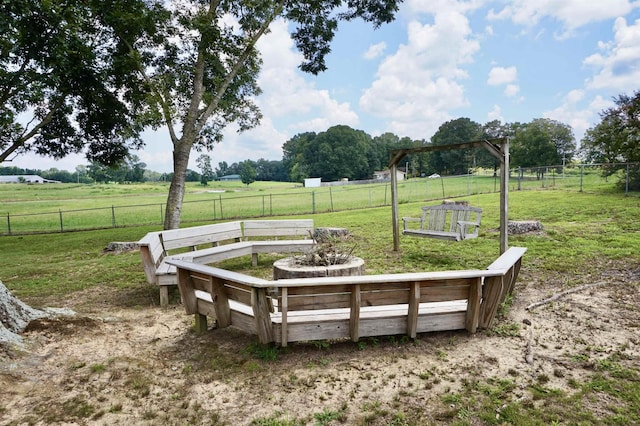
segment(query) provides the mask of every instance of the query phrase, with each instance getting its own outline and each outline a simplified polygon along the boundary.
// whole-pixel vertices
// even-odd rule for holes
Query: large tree
[[[103,20],[104,2],[99,0],[13,0],[0,2],[0,163],[29,151],[59,159],[71,153],[84,151],[89,160],[110,164],[117,163],[125,158],[130,148],[138,148],[141,142],[138,136],[142,126],[131,118],[142,100],[144,90],[127,77],[132,71],[127,52],[119,51],[113,43],[113,33]],[[147,16],[141,6],[126,0],[117,1],[127,3],[128,13],[138,15],[138,29],[144,29]]]
[[[545,118],[540,118],[523,125],[514,126],[514,133],[510,150],[512,166],[529,167],[534,167],[563,164],[563,162],[570,162],[575,155],[576,145],[572,130],[569,125],[553,120]],[[542,170],[538,176],[544,176]]]
[[[393,19],[400,0],[313,0],[304,2],[291,0],[185,0],[166,3],[167,13],[154,32],[143,38],[130,31],[131,23],[112,22],[119,37],[119,46],[128,46],[132,57],[139,61],[140,83],[150,91],[150,104],[155,110],[156,125],[162,124],[167,127],[173,148],[173,177],[168,195],[164,228],[169,229],[179,227],[185,184],[185,174],[193,146],[209,149],[222,138],[222,131],[233,122],[241,132],[258,125],[261,115],[253,100],[260,92],[257,82],[261,61],[255,43],[269,31],[269,26],[277,19],[287,19],[294,27],[292,36],[304,59],[300,66],[301,70],[315,74],[326,69],[325,56],[330,52],[330,44],[340,21],[361,18],[378,26]]]
[[[606,175],[613,174],[627,162],[640,162],[640,91],[636,91],[632,96],[622,94],[615,98],[615,106],[600,112],[601,122],[587,131],[582,141],[582,150],[588,162],[609,163],[604,169]],[[640,189],[640,170],[637,165],[629,169],[629,178],[630,189]]]
[[[436,145],[449,145],[478,140],[482,134],[482,129],[481,125],[467,118],[459,118],[447,122],[441,125],[431,139],[431,144]],[[469,168],[474,167],[473,155],[475,150],[450,150],[448,151],[438,151],[432,152],[429,159],[430,165],[433,171],[443,174],[461,174],[468,173]]]

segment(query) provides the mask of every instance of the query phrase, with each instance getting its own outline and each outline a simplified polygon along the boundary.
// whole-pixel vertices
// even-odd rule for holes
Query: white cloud
[[[404,136],[428,139],[443,122],[450,119],[449,111],[469,105],[459,80],[468,78],[466,70],[461,66],[473,62],[473,55],[479,50],[479,43],[472,37],[468,19],[462,14],[446,8],[436,14],[433,25],[423,24],[415,20],[408,23],[408,42],[399,46],[398,50],[383,61],[377,70],[376,79],[369,88],[365,90],[360,99],[360,109],[381,118],[389,120],[389,131]],[[411,2],[414,7],[426,2]]]
[[[367,51],[363,54],[363,58],[369,60],[375,59],[381,56],[384,52],[386,48],[386,44],[385,42],[381,42],[370,46]]]
[[[498,105],[494,105],[492,110],[487,114],[487,120],[490,121],[497,120],[501,122],[502,122],[506,121],[502,115],[501,107]]]
[[[640,20],[636,20],[633,25],[628,25],[624,18],[617,18],[613,26],[614,40],[607,42],[599,41],[598,46],[600,52],[586,58],[583,63],[594,68],[597,73],[587,81],[586,87],[590,89],[613,89],[619,91],[630,91],[638,88],[638,81],[640,81]]]
[[[513,84],[509,84],[505,87],[504,94],[508,97],[514,97],[519,93],[520,89],[521,88],[517,85]]]
[[[587,129],[599,122],[599,113],[604,109],[612,105],[612,101],[608,101],[599,95],[594,96],[585,106],[582,102],[585,96],[585,92],[581,90],[572,90],[564,97],[561,105],[554,109],[543,113],[543,117],[559,121],[563,123],[568,124],[572,127],[578,145]]]
[[[448,11],[462,14],[470,12],[482,7],[486,0],[432,0],[428,1],[422,0],[408,0],[406,3],[409,11],[413,13],[419,13],[435,15],[444,11]]]
[[[515,66],[504,68],[506,67],[494,67],[490,70],[487,82],[488,84],[493,86],[511,83],[517,80],[517,70]]]
[[[492,9],[486,17],[491,20],[504,19],[511,19],[514,23],[528,27],[537,26],[546,16],[561,21],[564,31],[563,37],[569,35],[576,29],[589,24],[625,15],[640,6],[638,1],[624,0],[591,1],[581,0],[514,0],[501,10],[496,12]]]

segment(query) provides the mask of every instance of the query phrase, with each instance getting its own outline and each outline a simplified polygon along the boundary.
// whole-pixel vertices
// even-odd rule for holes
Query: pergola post
[[[509,176],[509,140],[507,137],[506,140],[501,146],[501,155],[500,162],[501,166],[500,177],[500,254],[503,254],[508,248],[508,214]]]
[[[391,164],[391,191],[392,213],[393,235],[394,248],[392,249],[395,251],[399,251],[399,241],[398,202],[397,177],[397,164]]]

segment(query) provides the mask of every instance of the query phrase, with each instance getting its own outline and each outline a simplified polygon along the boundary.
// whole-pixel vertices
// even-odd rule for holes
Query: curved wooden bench
[[[470,270],[295,279],[273,281],[261,279],[217,268],[176,259],[167,259],[168,263],[177,267],[178,283],[186,313],[195,315],[197,331],[207,331],[207,316],[215,317],[218,327],[234,326],[257,336],[261,343],[275,342],[283,346],[295,341],[349,338],[354,341],[369,336],[405,334],[413,338],[421,332],[465,329],[473,334],[477,329],[490,327],[499,306],[513,289],[526,248],[514,247],[509,249],[485,270]]]
[[[165,307],[168,303],[168,287],[178,284],[175,266],[167,262],[168,259],[183,259],[191,262],[206,264],[247,255],[252,255],[252,265],[257,266],[258,254],[275,252],[280,253],[299,253],[310,249],[314,243],[311,237],[314,227],[312,219],[295,219],[293,220],[253,220],[229,222],[147,233],[138,243],[147,280],[151,284],[159,285],[160,292],[160,304]],[[303,237],[307,239],[297,239],[277,240],[282,237]],[[262,238],[254,241],[253,238]]]

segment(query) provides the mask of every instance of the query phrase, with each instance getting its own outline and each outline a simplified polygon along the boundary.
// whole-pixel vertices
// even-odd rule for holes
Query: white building
[[[52,180],[45,179],[40,176],[36,175],[7,175],[3,176],[0,176],[0,183],[37,183],[41,184],[48,183],[61,183],[60,181]]]

